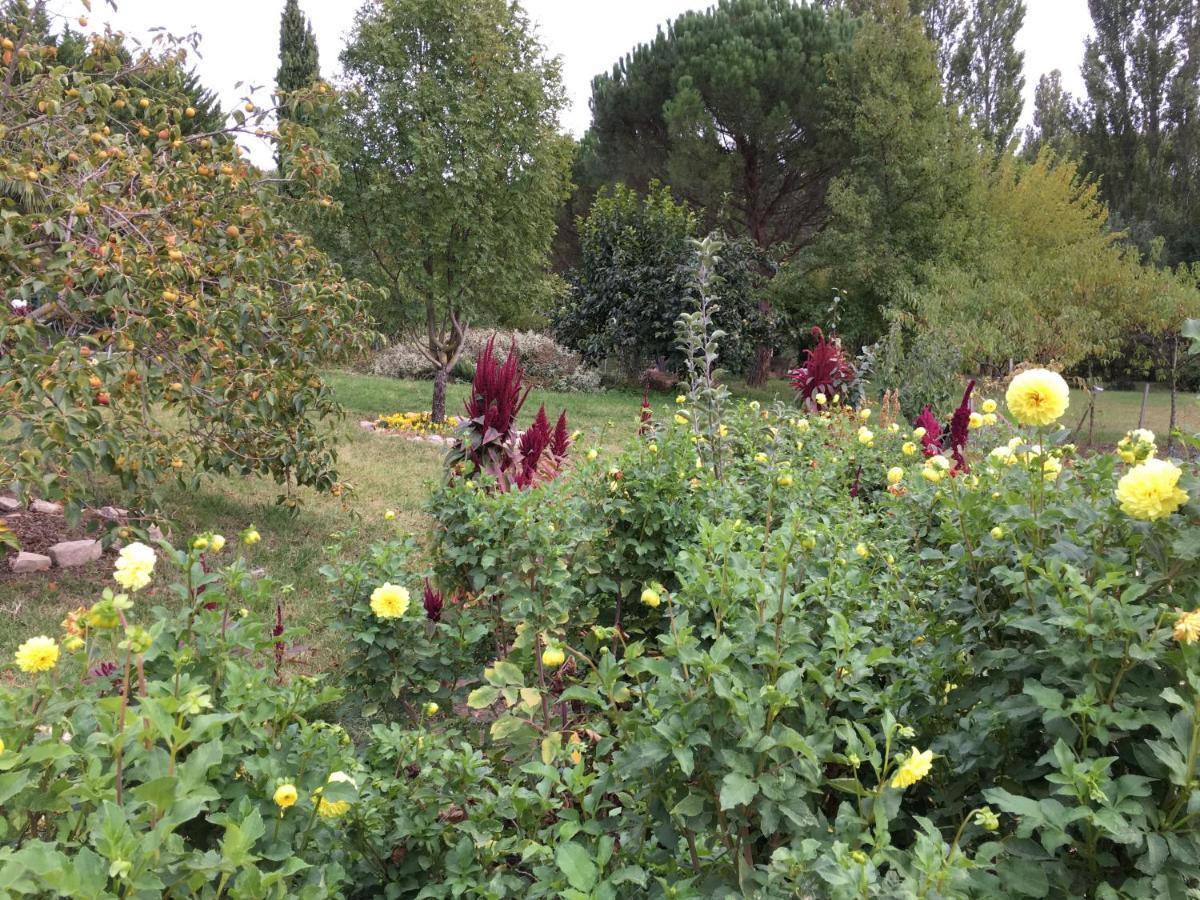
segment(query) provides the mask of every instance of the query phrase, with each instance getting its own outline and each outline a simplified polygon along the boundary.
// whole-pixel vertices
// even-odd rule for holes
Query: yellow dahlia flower
[[[1177,486],[1182,473],[1180,469],[1168,460],[1149,459],[1129,470],[1118,482],[1116,497],[1125,513],[1134,518],[1153,521],[1168,517],[1188,500],[1188,493]]]
[[[902,445],[901,450],[904,455],[909,456],[916,454],[916,444],[910,441],[911,442],[906,442]]]
[[[295,785],[290,783],[286,783],[278,786],[273,795],[273,802],[281,809],[285,809],[289,808],[295,804],[298,798],[298,791]]]
[[[1046,369],[1038,368],[1025,371],[1013,378],[1006,393],[1006,401],[1010,411],[1019,423],[1026,425],[1046,425],[1055,421],[1065,413],[1069,405],[1069,387],[1061,375]]]
[[[647,606],[652,608],[659,607],[661,600],[659,593],[652,588],[645,588],[641,594],[641,602]]]
[[[370,608],[379,619],[389,619],[402,617],[408,609],[410,601],[410,593],[405,587],[384,583],[373,591],[370,598]]]
[[[37,636],[27,640],[20,645],[15,654],[15,661],[21,671],[32,674],[50,670],[54,668],[59,656],[59,647],[54,639],[44,636]]]
[[[984,414],[992,414],[996,412],[997,406],[996,401],[992,399],[985,399],[981,405],[981,409]]]
[[[887,473],[887,479],[888,483],[894,485],[898,484],[903,480],[904,472],[903,468],[896,466],[892,466]]]
[[[1185,613],[1181,611],[1173,629],[1173,638],[1180,643],[1190,644],[1200,640],[1200,609]]]
[[[136,592],[149,584],[156,561],[155,551],[145,543],[133,542],[123,547],[118,555],[114,570],[113,577],[118,584],[127,589]]]
[[[320,797],[317,806],[317,814],[324,818],[335,818],[345,814],[351,808],[348,801],[340,800],[330,801]],[[357,788],[356,781],[344,772],[335,771],[328,776],[327,783],[347,783]]]
[[[927,775],[931,769],[933,757],[932,751],[919,751],[914,748],[912,752],[898,768],[891,782],[891,786],[895,788],[905,788],[919,781]]]

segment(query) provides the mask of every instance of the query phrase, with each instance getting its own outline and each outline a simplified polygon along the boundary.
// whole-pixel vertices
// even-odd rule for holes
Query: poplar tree
[[[1087,41],[1083,71],[1087,91],[1086,158],[1087,168],[1101,177],[1105,197],[1119,223],[1144,250],[1151,250],[1157,235],[1166,239],[1164,262],[1192,261],[1199,257],[1196,156],[1200,144],[1197,70],[1200,65],[1200,26],[1197,0],[1089,0],[1095,34]]]
[[[984,138],[999,151],[1003,150],[1012,138],[1023,107],[1022,93],[1025,82],[1023,71],[1024,53],[1016,49],[1016,38],[1024,22],[1025,10],[1024,0],[973,0],[960,45],[952,62],[948,85],[950,95],[971,115]]]

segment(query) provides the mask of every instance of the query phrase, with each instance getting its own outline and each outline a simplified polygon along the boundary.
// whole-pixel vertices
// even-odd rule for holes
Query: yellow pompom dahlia
[[[1133,518],[1154,521],[1168,517],[1189,499],[1187,492],[1177,486],[1182,473],[1180,469],[1169,461],[1151,458],[1134,467],[1120,479],[1115,493],[1122,510]]]
[[[1069,405],[1069,387],[1061,375],[1046,369],[1038,368],[1025,371],[1013,378],[1006,393],[1006,401],[1010,411],[1019,423],[1026,425],[1046,425],[1055,421],[1065,413]]]
[[[121,549],[116,562],[113,575],[114,580],[124,588],[136,592],[149,584],[156,561],[155,551],[145,543],[135,542],[127,545]]]
[[[44,636],[37,636],[27,640],[20,645],[15,654],[15,661],[21,671],[32,674],[50,670],[54,668],[59,656],[59,648],[57,643],[54,639]]]
[[[370,607],[373,613],[380,619],[388,619],[402,617],[408,609],[410,602],[410,593],[405,587],[385,583],[373,591],[370,598]]]
[[[1190,644],[1200,640],[1200,609],[1189,612],[1181,612],[1173,628],[1173,638],[1180,643]]]

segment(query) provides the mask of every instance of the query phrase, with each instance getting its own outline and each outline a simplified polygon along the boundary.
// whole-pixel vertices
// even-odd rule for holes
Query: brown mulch
[[[103,538],[104,528],[108,523],[96,519],[86,518],[72,527],[64,516],[36,513],[26,508],[0,517],[7,529],[15,535],[22,551],[45,555],[48,548],[62,541]],[[0,570],[0,580],[29,577],[12,573],[8,561],[16,556],[16,551],[5,554]],[[94,567],[108,567],[112,563],[102,559],[86,566],[71,569],[72,574],[82,574]]]

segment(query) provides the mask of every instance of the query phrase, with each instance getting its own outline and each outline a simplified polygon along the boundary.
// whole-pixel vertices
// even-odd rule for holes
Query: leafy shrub
[[[581,264],[571,277],[571,292],[555,317],[555,335],[594,366],[611,359],[618,363],[627,378],[634,379],[649,366],[681,371],[683,361],[675,345],[675,324],[680,314],[694,307],[695,252],[691,242],[697,235],[696,219],[685,205],[674,200],[668,187],[652,184],[645,197],[622,185],[602,190],[585,220],[580,220]],[[730,371],[743,371],[757,345],[768,341],[771,323],[758,306],[753,278],[754,248],[748,241],[729,239],[724,246],[717,272],[724,284],[716,324],[726,334],[722,361]]]
[[[130,660],[130,678],[26,683],[0,693],[1,884],[11,892],[81,891],[78,881],[115,893],[131,877],[144,893],[217,881],[232,895],[573,897],[1186,896],[1200,881],[1200,834],[1194,826],[1200,735],[1200,477],[1157,456],[1153,437],[1137,435],[1137,453],[1078,456],[1053,425],[1024,427],[1003,419],[950,417],[964,465],[920,452],[918,435],[880,411],[829,404],[816,414],[752,404],[724,408],[719,430],[725,463],[718,475],[708,431],[695,431],[686,401],[615,455],[590,449],[566,476],[520,491],[492,491],[489,474],[449,479],[430,500],[436,528],[428,549],[412,538],[382,542],[354,561],[346,534],[330,567],[352,699],[369,722],[356,751],[312,716],[334,696],[301,678],[281,686],[271,674],[275,632],[257,616],[273,599],[271,583],[250,577],[243,562],[212,572],[213,548],[169,555],[184,573],[182,613],[156,612],[148,642],[133,628],[87,637],[88,664],[71,658],[58,668]],[[280,778],[296,778],[298,805],[280,816],[269,799]],[[1026,374],[1025,393],[1054,382],[1045,371]],[[93,630],[118,611],[108,599],[94,609]],[[314,814],[322,798],[343,815],[333,821]],[[123,770],[123,804],[114,800],[116,770]],[[136,559],[119,577],[134,584]]]
[[[479,330],[468,331],[463,354],[454,373],[457,378],[470,381],[474,376],[474,361],[493,334],[501,346],[515,345],[530,382],[543,389],[565,392],[593,392],[600,388],[600,373],[584,364],[580,356],[556,343],[551,336],[532,331]],[[399,378],[416,379],[431,379],[435,371],[431,362],[410,342],[398,341],[373,357],[367,369],[373,374]]]
[[[353,862],[342,852],[337,813],[357,799],[354,783],[328,779],[332,773],[357,772],[346,732],[318,718],[338,693],[312,677],[276,678],[277,641],[288,639],[268,623],[279,587],[267,579],[255,579],[242,559],[220,569],[213,551],[159,546],[159,568],[174,570],[168,594],[183,604],[175,610],[152,608],[107,590],[103,600],[69,615],[61,642],[45,637],[23,645],[16,658],[29,675],[0,689],[0,890],[7,896],[199,896],[211,891],[233,897],[330,897],[345,891]],[[211,535],[199,542],[214,547]]]
[[[53,47],[30,41],[17,48],[12,80],[0,113],[0,167],[6,172],[3,306],[0,310],[0,404],[13,424],[0,465],[0,485],[66,502],[69,514],[79,513],[98,474],[111,476],[146,505],[158,486],[204,471],[268,475],[280,482],[331,490],[338,483],[327,420],[342,412],[319,375],[321,366],[360,348],[367,326],[364,298],[292,224],[309,207],[319,211],[334,170],[325,153],[307,144],[313,133],[285,119],[277,140],[293,190],[284,195],[241,156],[237,140],[268,112],[235,113],[232,125],[215,133],[190,129],[189,95],[174,45],[132,58],[115,35],[90,40],[76,66],[58,65]],[[322,84],[292,97],[318,115],[329,108],[333,94]]]

